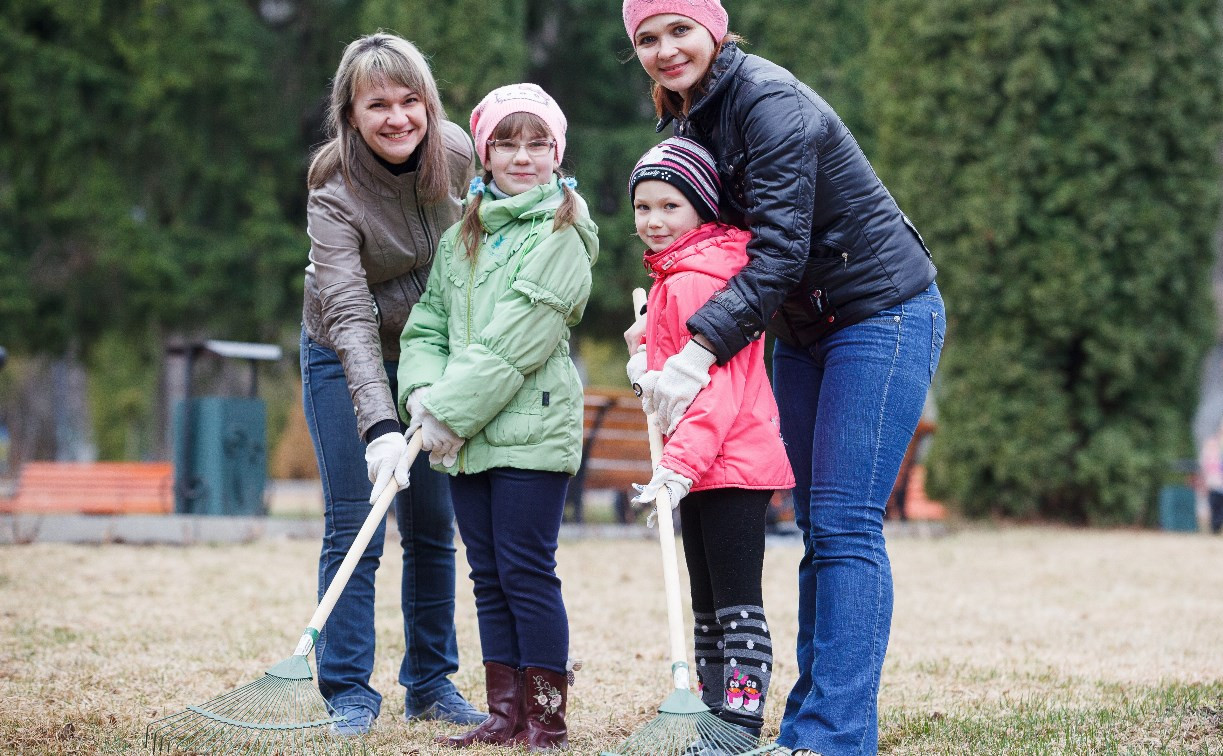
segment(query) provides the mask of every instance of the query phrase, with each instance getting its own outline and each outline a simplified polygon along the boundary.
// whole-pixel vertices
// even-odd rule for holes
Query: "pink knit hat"
[[[719,0],[623,0],[622,15],[628,36],[632,39],[641,23],[651,16],[663,14],[675,14],[685,16],[692,19],[706,29],[714,39],[715,45],[720,43],[728,31],[728,15]]]
[[[471,113],[470,128],[477,152],[483,165],[487,166],[489,159],[489,148],[488,141],[499,123],[510,114],[521,112],[533,114],[544,121],[556,143],[556,160],[558,164],[563,160],[566,143],[567,120],[555,100],[536,84],[520,83],[497,88],[486,95]]]

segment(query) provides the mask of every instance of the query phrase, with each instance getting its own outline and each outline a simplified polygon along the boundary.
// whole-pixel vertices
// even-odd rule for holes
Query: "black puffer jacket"
[[[903,301],[927,288],[937,274],[924,242],[875,173],[851,133],[827,103],[785,69],[727,43],[714,62],[707,92],[695,102],[687,118],[677,121],[674,132],[701,141],[714,156],[723,185],[720,206],[724,220],[752,231],[748,265],[688,320],[689,329],[711,340],[721,365],[766,330],[790,344],[807,347],[836,330]],[[671,119],[666,117],[657,127],[661,131]]]

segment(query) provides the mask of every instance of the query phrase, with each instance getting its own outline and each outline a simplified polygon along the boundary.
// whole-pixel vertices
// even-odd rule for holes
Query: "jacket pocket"
[[[538,390],[535,377],[531,376],[513,398],[485,427],[483,432],[489,445],[503,447],[536,444],[542,441],[543,434],[542,409],[546,400],[544,392]]]
[[[929,374],[932,380],[937,370],[944,344],[945,337],[946,323],[945,317],[941,317],[937,310],[932,313],[932,339],[931,344]]]

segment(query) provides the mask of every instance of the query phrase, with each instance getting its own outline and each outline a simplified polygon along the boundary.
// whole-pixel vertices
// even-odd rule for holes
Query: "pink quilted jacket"
[[[794,479],[780,435],[778,411],[764,367],[764,340],[755,340],[724,365],[711,368],[711,383],[701,391],[670,437],[666,437],[662,465],[694,481],[692,490],[730,487],[777,490],[793,488]],[[649,293],[646,332],[648,369],[660,369],[667,358],[679,351],[691,337],[684,323],[747,262],[746,246],[751,236],[748,232],[718,223],[707,223],[687,233],[664,251],[645,254],[645,266],[655,281]]]

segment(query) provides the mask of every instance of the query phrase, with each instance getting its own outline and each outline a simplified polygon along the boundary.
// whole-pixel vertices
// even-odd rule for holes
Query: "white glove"
[[[457,435],[446,425],[439,420],[431,413],[425,410],[422,415],[422,449],[430,452],[429,460],[431,464],[440,464],[446,468],[456,464],[458,452],[466,440]]]
[[[409,395],[405,403],[405,408],[410,418],[410,422],[404,435],[407,438],[411,438],[415,431],[421,426],[423,416],[426,412],[423,402],[429,390],[429,386],[420,386],[412,391]]]
[[[644,412],[648,415],[655,413],[654,392],[660,376],[660,371],[655,370],[645,372],[632,385],[635,394],[640,398]]]
[[[630,385],[638,383],[639,379],[646,373],[647,369],[646,347],[642,344],[631,356],[626,365],[626,371]]]
[[[368,477],[373,486],[370,497],[371,505],[375,503],[393,478],[400,489],[407,487],[409,480],[410,463],[408,457],[407,442],[405,436],[393,431],[378,437],[368,444],[365,453]]]
[[[678,353],[667,359],[651,395],[659,427],[667,435],[671,435],[696,396],[710,381],[709,371],[717,357],[694,340],[690,340]]]
[[[636,504],[655,503],[660,492],[665,488],[666,496],[669,500],[671,509],[678,507],[680,500],[689,493],[692,481],[659,464],[654,470],[653,476],[649,483],[644,486],[632,484],[639,494],[630,501]],[[647,518],[647,526],[653,527],[657,511],[657,503],[654,510]]]

